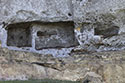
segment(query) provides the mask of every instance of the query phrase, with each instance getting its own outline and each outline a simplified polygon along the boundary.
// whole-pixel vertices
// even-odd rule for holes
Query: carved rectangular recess
[[[75,39],[74,28],[74,23],[72,22],[46,22],[48,23],[43,23],[35,26],[34,24],[33,29],[35,29],[39,28],[39,29],[35,31],[37,32],[35,32],[37,36],[35,39],[35,48],[38,50],[52,48],[63,48],[72,47],[78,45],[78,42],[76,38]]]
[[[118,26],[110,25],[105,25],[99,24],[101,25],[97,25],[99,26],[94,29],[95,33],[95,35],[100,35],[104,38],[111,37],[117,35],[118,35],[119,31],[119,27]]]
[[[31,47],[32,46],[32,42],[31,44],[32,41],[31,32],[30,30],[32,30],[30,28],[30,24],[28,23],[18,23],[16,24],[11,24],[7,26],[7,46],[11,46],[22,47]]]

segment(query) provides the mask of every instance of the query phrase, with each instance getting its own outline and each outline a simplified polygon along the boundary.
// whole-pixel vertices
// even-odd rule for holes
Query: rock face
[[[57,22],[53,23],[51,22],[41,23],[37,23],[37,22],[33,24],[31,23],[24,23],[12,24],[7,27],[7,32],[8,30],[7,34],[8,34],[7,40],[7,44],[8,46],[25,47],[32,47],[32,41],[35,41],[35,49],[40,50],[40,49],[57,48],[63,48],[77,46],[78,44],[78,42],[75,37],[74,32],[74,26],[73,22]],[[34,34],[36,35],[31,35]]]
[[[41,1],[27,0],[22,1],[16,0],[1,0],[0,5],[0,16],[1,30],[1,34],[2,46],[5,47],[10,48],[14,50],[18,50],[31,51],[44,54],[51,54],[53,53],[53,56],[67,56],[69,52],[70,54],[72,49],[78,49],[76,48],[84,49],[88,51],[104,51],[117,50],[121,50],[125,49],[124,42],[125,42],[124,37],[124,25],[125,1],[123,0],[112,0],[108,1],[104,0],[52,0],[54,1],[48,0],[39,0]],[[36,31],[40,30],[40,26],[42,32],[48,34],[46,33],[53,34],[64,34],[66,35],[54,36],[54,35],[50,37],[41,39],[37,37],[37,32],[33,32],[32,31],[34,29]],[[15,35],[15,40],[10,36]],[[48,24],[46,26],[42,25],[42,23]],[[42,27],[46,27],[46,30],[43,30]],[[63,27],[58,30],[59,29],[55,27],[57,27]],[[56,48],[54,47],[60,47],[60,50]],[[31,26],[33,27],[26,25],[28,24],[33,25]],[[70,24],[70,22],[74,23],[70,25],[67,24]],[[49,31],[46,32],[46,31],[48,27]],[[11,29],[15,27],[17,29]],[[42,33],[38,32],[38,35]],[[68,49],[67,51],[62,49]],[[54,30],[54,27],[56,31],[52,31]],[[31,34],[27,32],[32,32]],[[42,49],[40,50],[38,52],[38,49]],[[28,29],[22,29],[25,28],[25,27]],[[28,27],[30,27],[30,29],[27,28]],[[6,30],[3,28],[7,28]],[[57,53],[54,52],[56,50]],[[61,53],[65,52],[65,54]],[[47,52],[50,51],[51,49],[51,52]],[[72,27],[72,29],[69,28]],[[38,23],[40,24],[35,24]],[[60,22],[59,26],[58,25]],[[12,33],[15,32],[17,33]],[[47,39],[49,38],[50,40]],[[74,46],[73,48],[71,47]],[[48,49],[43,49],[46,48]]]
[[[69,55],[70,52],[71,54],[72,49],[78,49],[90,51],[104,51],[117,50],[121,50],[125,49],[125,43],[124,34],[125,30],[124,27],[125,1],[123,0],[109,0],[111,1],[103,0],[52,0],[54,1],[48,0],[39,0],[41,1],[33,0],[21,0],[23,1],[17,0],[1,0],[0,3],[0,28],[1,26],[0,38],[2,42],[2,46],[10,49],[17,50],[30,51],[43,54],[53,54],[53,56],[65,56]],[[36,37],[41,34],[43,35],[47,34],[51,34],[52,35],[47,38]],[[34,31],[39,31],[38,34]],[[58,35],[58,37],[53,35],[59,34]],[[15,35],[14,38],[10,36]],[[43,23],[47,24],[46,27]],[[42,26],[43,28],[44,26],[45,30],[43,30]],[[60,27],[61,28],[56,28],[56,27]],[[57,48],[55,47],[59,47],[59,49]],[[26,29],[23,28],[28,28]],[[42,31],[43,33],[40,32]]]
[[[33,34],[37,33],[35,34],[37,34],[35,37],[35,48],[38,50],[42,49],[55,48],[67,48],[79,45],[78,42],[75,37],[74,32],[74,26],[73,22],[65,22],[67,23],[63,22],[60,22],[56,23],[50,23],[39,25],[37,24],[33,26]]]
[[[0,14],[0,21],[3,22],[3,21],[9,23],[7,22],[11,23],[31,21],[37,21],[35,20],[44,21],[58,21],[62,20],[60,21],[70,20],[72,19],[70,15],[71,14],[72,14],[71,10],[69,9],[71,8],[70,3],[72,1],[66,0],[52,0],[54,1],[48,0],[21,0],[23,1],[17,0],[1,0],[0,3],[0,11],[1,9]]]
[[[88,50],[95,51],[95,50],[102,51],[113,50],[117,50],[124,49],[124,37],[123,39],[124,33],[124,12],[125,14],[124,10],[125,6],[124,0],[109,0],[111,1],[103,0],[73,0],[74,10],[74,18],[75,20],[78,24],[76,29],[79,29],[77,30],[76,30],[78,38],[83,46],[81,47],[86,47],[87,45]]]
[[[102,82],[111,83],[125,83],[125,73],[124,56],[125,52],[121,50],[125,50],[125,0],[65,0],[0,0],[0,38],[1,44],[0,46],[5,47],[0,49],[0,79],[2,80],[25,79],[23,80],[32,78],[35,79],[50,78],[57,79],[74,80],[79,80],[84,83],[92,82],[93,83],[104,83]],[[32,52],[36,52],[34,53],[18,52],[14,51],[10,51],[6,49],[14,50],[25,51]],[[114,50],[118,52],[100,52],[102,51],[114,51]],[[69,58],[54,58],[57,57],[64,57],[64,56]],[[98,52],[100,53],[91,53],[93,52]],[[34,54],[38,52],[40,54]]]
[[[19,80],[38,79],[42,79],[47,78],[51,79],[68,80],[76,81],[77,80],[81,81],[81,83],[124,83],[125,81],[125,71],[124,73],[125,67],[125,60],[124,62],[125,56],[125,51],[115,52],[103,52],[87,54],[73,54],[72,56],[64,58],[55,58],[51,55],[43,55],[34,53],[30,53],[14,51],[9,51],[9,50],[4,48],[0,48],[0,80]]]
[[[14,25],[10,25],[8,26],[9,28],[8,27],[7,38],[7,45],[10,46],[24,47],[31,47],[32,45],[32,40],[30,26],[29,24],[18,24],[16,25],[15,23]]]

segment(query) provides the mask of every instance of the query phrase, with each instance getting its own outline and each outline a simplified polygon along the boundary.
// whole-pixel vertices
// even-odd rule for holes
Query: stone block
[[[74,30],[74,23],[72,22],[56,22],[52,23],[48,22],[50,23],[45,23],[41,24],[37,25],[39,24],[33,26],[34,31],[32,32],[36,33],[35,42],[35,48],[38,50],[42,49],[55,48],[65,48],[72,47],[78,45],[78,42],[75,37]]]
[[[24,23],[25,24],[21,23],[19,24],[12,24],[8,26],[7,39],[7,45],[9,46],[24,47],[31,47],[32,45],[31,46],[32,38],[31,40],[32,36],[31,38],[30,24]]]

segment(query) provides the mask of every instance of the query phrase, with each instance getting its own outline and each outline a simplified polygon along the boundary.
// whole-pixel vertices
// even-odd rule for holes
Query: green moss
[[[0,83],[81,83],[77,81],[76,82],[74,81],[69,81],[57,80],[47,79],[43,79],[45,80],[34,80],[22,81],[0,81]]]

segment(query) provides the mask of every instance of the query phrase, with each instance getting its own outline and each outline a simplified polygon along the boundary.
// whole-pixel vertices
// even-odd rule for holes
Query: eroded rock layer
[[[9,51],[9,50],[4,48],[0,48],[0,80],[19,80],[38,79],[43,79],[47,78],[51,79],[68,80],[76,81],[77,80],[82,81],[82,83],[88,81],[91,83],[124,83],[125,81],[125,71],[124,73],[125,67],[125,51],[107,52],[92,53],[86,54],[81,54],[75,53],[69,57],[61,58],[56,58],[51,55],[44,55],[33,53],[22,52],[14,51]]]
[[[125,0],[0,0],[0,43],[1,41],[0,48],[0,80],[14,80],[18,79],[22,80],[33,79],[42,79],[47,78],[67,80],[79,80],[83,83],[89,83],[87,82],[96,83],[125,83],[125,62],[124,64],[125,56],[124,58],[125,52],[124,53],[125,47]],[[19,50],[17,51],[9,51],[11,50]],[[109,52],[103,52],[107,50]]]
[[[44,54],[52,54],[53,52],[53,56],[67,56],[70,52],[71,54],[72,49],[80,49],[90,51],[103,51],[120,50],[124,50],[125,48],[125,41],[124,36],[125,28],[124,30],[125,5],[125,1],[123,0],[109,0],[111,1],[103,0],[52,0],[54,1],[48,0],[39,0],[41,1],[33,0],[21,0],[23,1],[17,0],[1,0],[0,3],[0,29],[1,27],[0,34],[0,38],[2,42],[2,46],[10,49],[17,50],[29,51]],[[41,27],[41,32],[34,32],[40,30]],[[44,36],[40,37],[39,34],[44,35]],[[16,35],[12,38],[11,35]],[[44,31],[42,27],[46,28],[45,29]],[[17,29],[12,29],[11,27],[15,28]],[[32,26],[27,25],[28,23]],[[8,29],[3,29],[6,28]]]

